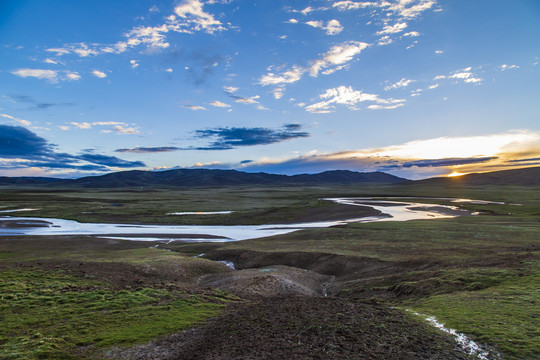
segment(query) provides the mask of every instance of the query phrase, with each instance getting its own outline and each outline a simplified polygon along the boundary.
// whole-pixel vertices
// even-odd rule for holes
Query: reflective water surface
[[[334,221],[290,224],[206,226],[202,225],[148,225],[93,223],[81,223],[76,221],[52,218],[16,217],[4,216],[0,217],[0,236],[17,235],[92,235],[125,240],[150,241],[164,241],[218,242],[237,241],[278,235],[308,228],[324,228],[354,222],[399,221],[448,218],[465,215],[471,215],[471,213],[454,206],[396,201],[380,200],[372,198],[325,198],[338,204],[357,206],[368,206],[380,211],[380,216]],[[458,199],[463,202],[470,199]],[[15,210],[6,210],[12,212]]]

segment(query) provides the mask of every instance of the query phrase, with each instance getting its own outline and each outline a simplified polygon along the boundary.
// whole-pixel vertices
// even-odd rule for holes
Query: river
[[[284,234],[307,228],[323,228],[355,222],[398,221],[407,221],[411,220],[451,218],[464,215],[473,215],[472,213],[454,206],[397,201],[379,200],[372,198],[325,198],[339,204],[357,206],[369,206],[382,212],[380,216],[334,221],[288,224],[207,226],[201,225],[148,225],[93,223],[81,223],[76,221],[52,218],[24,217],[0,216],[0,236],[31,235],[35,236],[44,235],[48,236],[61,235],[88,235],[127,240],[168,242],[175,241],[202,242],[221,242],[238,241]],[[469,199],[458,199],[464,202],[474,201]]]

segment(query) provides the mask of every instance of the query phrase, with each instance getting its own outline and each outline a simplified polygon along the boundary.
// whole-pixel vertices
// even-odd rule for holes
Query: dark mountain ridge
[[[0,185],[35,185],[58,186],[70,186],[90,188],[146,187],[152,186],[159,187],[190,187],[244,185],[286,185],[307,184],[311,185],[322,184],[355,184],[359,183],[392,184],[406,182],[410,180],[380,172],[363,173],[344,170],[327,171],[318,174],[282,175],[262,173],[250,173],[233,170],[186,169],[179,169],[155,172],[135,170],[111,173],[105,175],[84,177],[76,179],[30,178],[18,178],[0,177]]]
[[[382,184],[453,185],[505,185],[528,186],[540,186],[540,167],[532,167],[484,173],[474,173],[457,177],[440,177],[414,181],[409,180],[381,172],[372,172],[364,173],[346,170],[339,170],[327,171],[316,174],[282,175],[263,173],[250,173],[234,170],[194,169],[181,169],[161,171],[145,171],[137,170],[116,172],[98,176],[91,176],[74,179],[64,179],[40,177],[0,177],[0,186],[35,186],[58,187],[62,186],[92,188],[149,187],[203,187],[241,185],[310,185],[345,184],[349,185],[358,184]]]

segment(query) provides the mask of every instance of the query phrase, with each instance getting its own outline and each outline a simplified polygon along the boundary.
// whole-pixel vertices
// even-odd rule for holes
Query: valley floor
[[[117,204],[124,197],[125,207],[113,207],[118,214],[139,223],[145,215],[133,213],[139,206],[146,211],[192,210],[196,199],[204,211],[220,211],[222,194],[238,212],[209,218],[187,217],[177,221],[196,223],[237,223],[241,218],[250,223],[272,222],[312,214],[333,213],[334,207],[320,197],[375,194],[389,199],[397,195],[481,198],[504,204],[469,204],[462,207],[482,215],[445,219],[359,224],[323,229],[310,229],[273,237],[229,243],[156,243],[102,239],[89,236],[7,236],[0,238],[0,287],[2,326],[0,330],[0,359],[349,359],[478,359],[458,347],[454,337],[439,331],[413,312],[435,316],[440,322],[468,336],[486,349],[486,359],[534,359],[540,357],[540,318],[538,314],[540,273],[540,192],[534,188],[509,188],[425,189],[380,187],[375,189],[340,188],[288,189],[219,189],[214,192],[200,191],[139,194],[131,195],[93,191],[78,193],[26,193],[22,198],[6,192],[0,202],[0,208],[40,208],[39,216],[77,218],[85,206],[105,214],[110,211],[106,204]],[[232,261],[237,270],[233,270],[216,260]],[[74,200],[58,205],[58,197]]]

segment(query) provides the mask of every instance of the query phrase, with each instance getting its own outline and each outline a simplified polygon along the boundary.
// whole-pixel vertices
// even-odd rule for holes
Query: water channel
[[[368,206],[380,211],[382,215],[371,217],[367,217],[337,221],[329,221],[289,224],[207,226],[203,225],[149,225],[93,223],[81,223],[77,221],[51,218],[0,216],[0,236],[31,235],[35,236],[44,235],[48,236],[61,235],[88,235],[127,240],[168,242],[175,241],[204,242],[222,242],[237,241],[279,235],[310,228],[325,228],[355,222],[398,221],[405,221],[423,219],[440,219],[473,214],[456,206],[397,201],[379,200],[372,198],[325,198],[341,205]],[[464,202],[474,201],[469,199],[455,199]],[[17,209],[9,210],[14,213]]]

